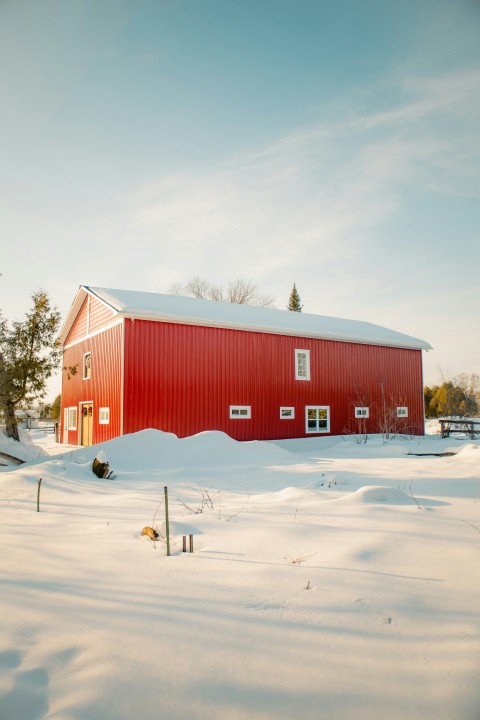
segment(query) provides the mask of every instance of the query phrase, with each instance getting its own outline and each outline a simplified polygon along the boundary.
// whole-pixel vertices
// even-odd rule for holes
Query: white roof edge
[[[187,324],[301,337],[409,349],[430,350],[432,346],[425,341],[384,327],[363,321],[349,320],[305,313],[294,313],[290,311],[241,305],[140,291],[121,290],[93,287],[82,285],[76,299],[84,292],[93,295],[119,315],[125,318],[182,324]],[[71,314],[74,308],[72,304]]]
[[[153,314],[119,313],[127,319],[163,322],[229,329],[233,329],[251,332],[257,332],[270,334],[285,335],[302,338],[321,339],[343,342],[349,342],[359,344],[381,345],[391,347],[398,347],[408,349],[422,349],[429,350],[433,347],[424,341],[408,336],[404,336],[405,341],[400,342],[375,340],[366,338],[362,339],[345,335],[330,333],[303,332],[274,326],[249,325],[245,324],[208,321],[202,318],[193,318],[181,319]],[[417,341],[417,346],[413,343]]]

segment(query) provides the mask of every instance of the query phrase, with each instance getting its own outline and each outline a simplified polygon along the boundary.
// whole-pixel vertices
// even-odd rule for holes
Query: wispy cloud
[[[345,120],[329,121],[291,133],[268,146],[227,160],[221,167],[180,172],[143,186],[127,202],[128,237],[136,236],[151,258],[151,276],[156,278],[160,289],[193,274],[202,274],[213,279],[213,260],[220,276],[247,275],[268,285],[269,279],[288,273],[314,285],[321,269],[324,287],[335,284],[330,282],[341,266],[343,277],[355,282],[357,265],[372,242],[376,227],[403,210],[405,189],[469,195],[478,190],[473,173],[472,157],[480,152],[478,133],[480,72],[471,70],[438,78],[406,78],[395,93],[404,100],[388,110],[358,113]],[[129,256],[129,240],[124,240],[123,254]],[[274,283],[265,289],[272,293]]]

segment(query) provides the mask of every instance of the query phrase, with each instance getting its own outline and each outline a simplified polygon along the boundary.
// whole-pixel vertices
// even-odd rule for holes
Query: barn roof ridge
[[[149,292],[106,288],[81,285],[77,298],[85,293],[90,294],[112,309],[121,317],[136,319],[152,320],[183,324],[189,324],[258,332],[262,332],[316,339],[321,339],[413,349],[431,349],[430,344],[420,339],[365,321],[351,320],[307,313],[297,313],[285,310],[244,305]],[[74,302],[70,314],[78,304]],[[65,329],[70,324],[67,319]]]

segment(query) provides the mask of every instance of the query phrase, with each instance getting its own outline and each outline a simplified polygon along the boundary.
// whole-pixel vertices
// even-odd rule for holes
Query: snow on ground
[[[466,439],[442,439],[436,435],[385,442],[377,436],[358,446],[354,438],[316,438],[277,442],[237,443],[221,433],[204,433],[184,440],[151,429],[88,449],[53,445],[51,436],[31,431],[36,444],[11,445],[3,437],[0,450],[27,460],[26,464],[0,468],[1,628],[0,663],[0,720],[130,720],[138,716],[177,720],[315,720],[478,720],[480,703],[479,549],[480,545],[480,442]],[[164,486],[168,486],[172,555],[167,558],[165,544],[140,535],[145,524],[164,532]],[[115,477],[102,481],[91,473],[91,461],[100,451],[109,462]],[[182,553],[182,535],[193,533],[194,553]],[[35,509],[40,477],[40,513]],[[451,456],[419,455],[453,451]]]

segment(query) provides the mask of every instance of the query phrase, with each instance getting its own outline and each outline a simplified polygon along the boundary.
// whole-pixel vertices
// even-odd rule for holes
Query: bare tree
[[[380,389],[381,398],[379,403],[375,403],[373,407],[377,432],[383,435],[383,441],[385,442],[395,435],[409,435],[412,431],[412,425],[408,419],[408,415],[400,415],[399,411],[407,406],[407,400],[403,395],[386,394],[386,381],[381,378],[378,382]]]
[[[220,285],[211,284],[203,278],[196,276],[183,285],[177,283],[171,287],[170,292],[176,295],[185,295],[201,299],[206,299],[221,302],[226,302],[253,306],[270,307],[274,307],[274,298],[270,296],[261,294],[256,284],[251,281],[240,278],[235,279],[228,284],[226,289]]]

